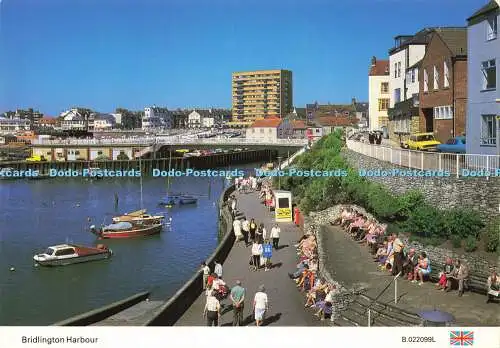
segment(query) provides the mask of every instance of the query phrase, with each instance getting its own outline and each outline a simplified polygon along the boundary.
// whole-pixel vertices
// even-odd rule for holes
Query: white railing
[[[307,144],[307,139],[278,139],[273,141],[241,138],[229,138],[225,139],[215,138],[196,138],[190,139],[179,136],[171,136],[169,137],[150,137],[115,139],[69,139],[55,140],[41,139],[33,141],[33,145],[49,145],[58,146],[72,145],[95,146],[126,145],[151,145],[155,144],[170,145],[256,145],[267,145],[290,146],[303,146]]]
[[[477,171],[489,172],[482,176],[497,176],[500,171],[500,155],[460,154],[453,154],[433,152],[418,151],[387,147],[379,145],[369,144],[351,140],[347,140],[347,147],[351,150],[373,158],[391,163],[400,166],[420,170],[430,170],[448,172],[452,175],[461,176],[471,176],[474,174],[481,174]]]

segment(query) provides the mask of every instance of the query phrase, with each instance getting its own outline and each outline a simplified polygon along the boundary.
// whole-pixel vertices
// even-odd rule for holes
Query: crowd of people
[[[315,235],[309,230],[298,242],[295,246],[297,250],[298,259],[298,263],[295,270],[288,274],[290,278],[295,281],[296,285],[300,292],[304,293],[305,299],[304,307],[309,308],[316,308],[315,316],[322,320],[329,319],[333,321],[333,304],[334,296],[338,290],[336,284],[330,284],[318,274],[318,268],[319,260],[317,250],[317,243]]]
[[[338,217],[331,221],[331,225],[338,225],[357,242],[368,247],[373,256],[374,262],[378,262],[380,270],[390,272],[394,276],[399,275],[411,282],[423,285],[424,281],[429,280],[432,271],[431,262],[426,252],[421,252],[418,256],[414,248],[409,248],[397,234],[387,234],[387,224],[381,224],[350,207],[343,207]],[[467,288],[469,277],[469,268],[465,262],[447,257],[444,261],[444,267],[438,275],[437,289],[449,292],[456,286],[460,297]],[[488,301],[498,296],[499,282],[495,272],[488,279]]]

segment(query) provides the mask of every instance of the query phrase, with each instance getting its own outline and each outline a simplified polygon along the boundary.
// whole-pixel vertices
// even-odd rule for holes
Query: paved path
[[[275,267],[267,273],[263,270],[253,272],[249,270],[250,246],[246,248],[242,242],[237,243],[232,249],[223,265],[223,278],[230,287],[234,286],[236,280],[241,280],[247,291],[244,312],[245,325],[254,325],[252,310],[253,297],[261,283],[265,286],[270,305],[265,325],[282,326],[319,326],[323,323],[313,319],[311,312],[304,309],[304,296],[297,290],[287,273],[293,270],[297,262],[297,254],[293,246],[302,233],[293,223],[280,223],[281,230],[280,241],[281,250],[274,251],[272,260]],[[269,234],[274,222],[272,214],[259,202],[256,194],[238,194],[238,210],[244,213],[247,218],[255,218],[257,223],[263,222]],[[205,326],[205,320],[202,315],[206,300],[206,296],[203,292],[196,301],[180,319],[175,325],[180,326]],[[222,326],[232,325],[232,311],[227,309],[222,311],[223,315],[221,321]],[[222,302],[229,308],[230,300],[226,299]]]
[[[458,324],[469,326],[496,326],[500,325],[499,305],[495,303],[485,304],[486,296],[470,292],[464,293],[463,297],[457,297],[457,290],[447,293],[436,290],[434,284],[426,282],[422,287],[405,280],[399,280],[398,285],[398,307],[416,313],[423,310],[437,309],[452,313],[455,317]],[[366,294],[375,298],[391,279],[388,272],[382,272],[377,269],[377,264],[372,261],[372,257],[367,248],[362,247],[338,227],[327,227],[321,234],[323,248],[327,252],[325,256],[325,266],[335,280],[340,281],[348,287],[363,288],[367,290]],[[378,301],[394,304],[394,288],[392,284],[389,288]]]

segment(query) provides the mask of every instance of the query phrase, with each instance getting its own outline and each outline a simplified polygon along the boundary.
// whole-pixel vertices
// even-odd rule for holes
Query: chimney
[[[376,65],[376,61],[377,61],[375,56],[374,55],[371,59],[371,65],[374,66]]]

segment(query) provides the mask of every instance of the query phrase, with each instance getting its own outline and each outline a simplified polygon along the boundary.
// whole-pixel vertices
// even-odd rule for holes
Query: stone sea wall
[[[475,210],[487,221],[493,216],[498,216],[500,207],[500,177],[481,178],[455,177],[455,176],[443,178],[435,177],[408,177],[389,176],[385,177],[368,177],[369,180],[382,184],[395,194],[402,194],[409,190],[418,190],[423,193],[427,202],[437,207],[445,209],[448,208],[460,207]],[[371,170],[376,169],[394,169],[399,167],[393,164],[375,159],[347,149],[341,154],[354,169],[367,169]]]

